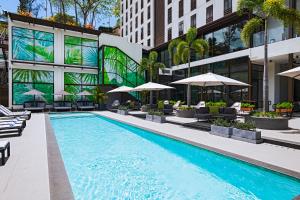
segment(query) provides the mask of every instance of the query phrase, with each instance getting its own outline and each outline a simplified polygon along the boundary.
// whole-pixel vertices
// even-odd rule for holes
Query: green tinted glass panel
[[[13,82],[15,83],[19,82],[17,83],[29,83],[33,82],[33,80],[31,70],[21,69],[13,69],[13,75],[12,73],[13,78]]]
[[[81,75],[81,84],[86,85],[96,85],[97,83],[97,74],[93,74],[83,73]]]
[[[99,75],[98,76],[99,80],[99,84],[103,84],[103,82],[102,77],[103,79],[102,72],[102,64],[103,66],[102,55],[103,51],[101,47],[99,50],[99,67],[98,65],[99,69]]]
[[[65,45],[66,44],[81,45],[81,38],[79,37],[70,36],[66,36],[64,37],[65,41]]]
[[[30,82],[35,83],[53,83],[54,81],[54,77],[53,72],[49,71],[37,70],[19,69],[14,69],[13,72],[13,82],[30,83]]]
[[[34,31],[35,39],[42,40],[50,41],[53,42],[54,40],[54,34],[52,33],[40,31]]]
[[[33,38],[34,36],[34,31],[30,29],[16,27],[12,27],[12,34],[13,36],[17,36],[29,38]]]
[[[77,95],[75,95],[81,92],[81,86],[79,85],[65,85],[64,90],[74,95],[69,95],[65,97],[65,99],[71,101],[75,101],[81,98]]]
[[[34,87],[35,89],[40,91],[44,93],[44,94],[40,99],[48,103],[49,104],[53,103],[53,98],[54,88],[53,84],[34,84]]]
[[[34,40],[32,39],[21,37],[19,37],[13,36],[12,49],[13,49],[12,54],[12,58],[18,60],[22,60],[33,61],[34,59]]]
[[[16,105],[20,105],[24,103],[25,101],[29,101],[33,100],[33,96],[28,95],[24,95],[25,92],[27,92],[33,88],[33,84],[16,83],[13,83],[13,104]]]
[[[94,47],[98,47],[98,42],[99,41],[90,39],[84,38],[82,38],[82,45],[85,46]]]
[[[35,51],[34,49],[35,55],[35,61],[44,62],[48,62],[53,63],[54,61],[54,49],[53,42],[49,41],[39,40],[35,40]]]
[[[87,47],[83,46],[82,49],[82,65],[86,66],[97,67],[98,55],[97,53],[98,49],[93,47]]]
[[[68,64],[81,65],[82,60],[81,59],[81,46],[78,46],[67,44],[65,46],[65,64]]]
[[[81,84],[81,80],[80,73],[66,72],[64,74],[64,84]]]

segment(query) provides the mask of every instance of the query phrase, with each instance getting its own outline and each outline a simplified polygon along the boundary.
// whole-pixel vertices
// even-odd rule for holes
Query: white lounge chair
[[[178,101],[173,105],[173,109],[178,109],[181,103],[180,99],[179,101]]]
[[[28,120],[31,118],[31,113],[30,111],[14,112],[11,111],[2,105],[0,105],[0,114],[1,112],[4,116],[15,117],[20,117],[24,118]]]
[[[200,107],[205,107],[205,101],[201,101],[194,107],[197,109],[202,108]]]
[[[235,102],[231,107],[231,108],[235,108],[237,112],[237,114],[241,114],[242,113],[241,108],[241,102]]]
[[[121,105],[120,104],[119,100],[114,100],[111,106],[113,107],[111,108],[117,108]]]

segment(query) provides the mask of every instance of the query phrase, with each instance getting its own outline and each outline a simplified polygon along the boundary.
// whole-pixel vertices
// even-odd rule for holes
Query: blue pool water
[[[98,199],[109,200],[119,200],[132,199],[141,200],[145,199],[158,200],[196,200],[200,199],[209,200],[237,199],[241,200],[252,199],[288,200],[300,194],[300,181],[271,171],[260,168],[202,149],[170,139],[127,125],[95,115],[79,115],[68,117],[62,114],[52,114],[51,120],[75,198],[85,200],[94,200]]]

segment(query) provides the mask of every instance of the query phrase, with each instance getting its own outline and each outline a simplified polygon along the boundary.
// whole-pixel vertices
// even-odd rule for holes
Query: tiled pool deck
[[[49,169],[51,173],[51,164],[48,168],[48,159],[50,160],[49,152],[47,152],[47,141],[46,131],[45,114],[33,114],[31,119],[28,123],[21,137],[9,138],[0,140],[9,140],[11,143],[11,156],[6,165],[0,167],[0,200],[17,200],[21,199],[40,200],[48,200],[51,198],[50,193],[50,188],[53,183],[49,182]],[[107,111],[94,113],[116,120],[155,132],[176,139],[184,141],[202,147],[216,151],[223,154],[231,156],[275,170],[300,178],[300,150],[264,143],[259,145],[251,144],[226,138],[211,135],[207,132],[186,128],[182,126],[168,123],[164,124],[159,124],[141,119],[131,116],[123,116]],[[295,123],[293,128],[297,128],[299,121]]]

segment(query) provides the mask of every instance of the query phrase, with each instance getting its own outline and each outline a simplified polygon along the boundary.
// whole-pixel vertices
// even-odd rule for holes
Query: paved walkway
[[[131,116],[125,116],[107,111],[96,112],[95,113],[132,125],[164,135],[202,147],[233,157],[238,157],[242,160],[259,165],[300,178],[300,150],[264,143],[258,145],[212,135],[207,132],[186,128],[180,125],[176,125],[168,123],[160,124],[148,121]]]
[[[44,114],[32,114],[31,120],[27,121],[27,127],[25,128],[21,137],[4,138],[0,140],[8,140],[11,144],[11,155],[5,166],[0,166],[0,200],[50,200],[48,167],[45,125],[45,119]]]

